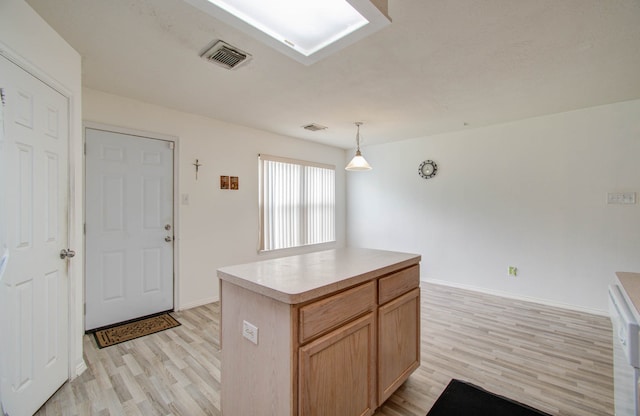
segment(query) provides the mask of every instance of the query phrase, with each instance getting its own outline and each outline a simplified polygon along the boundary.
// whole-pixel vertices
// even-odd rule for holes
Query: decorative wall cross
[[[201,164],[200,164],[198,159],[197,158],[194,164],[193,164],[195,167],[195,176],[196,180],[198,179],[198,175],[199,167],[203,165]]]

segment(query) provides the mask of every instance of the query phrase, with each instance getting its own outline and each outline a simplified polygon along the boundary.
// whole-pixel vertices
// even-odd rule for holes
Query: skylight
[[[276,0],[255,2],[255,0],[208,0],[212,3],[237,17],[275,39],[285,43],[303,55],[308,56],[368,23],[366,19],[344,0],[322,0],[322,2],[311,2],[296,0]]]
[[[195,0],[185,0],[193,5],[303,63],[309,65],[389,24],[389,19],[386,15],[386,0],[376,0],[377,5],[384,4],[384,14],[369,0]]]

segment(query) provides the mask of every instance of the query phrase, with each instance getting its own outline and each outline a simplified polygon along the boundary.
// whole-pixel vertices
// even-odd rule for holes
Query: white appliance
[[[640,327],[632,311],[633,305],[629,305],[619,285],[609,285],[609,308],[613,332],[614,372],[614,388],[615,416],[640,416],[639,392],[640,364],[640,354],[639,335]]]

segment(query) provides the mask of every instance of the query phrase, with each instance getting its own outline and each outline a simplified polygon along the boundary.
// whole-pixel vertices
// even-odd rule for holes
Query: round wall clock
[[[425,179],[427,179],[431,178],[435,176],[437,172],[437,165],[434,161],[430,160],[425,160],[419,165],[418,172],[421,177]]]

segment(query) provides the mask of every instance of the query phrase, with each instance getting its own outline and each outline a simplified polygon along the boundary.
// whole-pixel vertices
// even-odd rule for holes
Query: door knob
[[[174,239],[170,236],[166,236],[164,240],[167,242],[172,242],[173,240]]]
[[[74,250],[68,249],[62,249],[60,252],[60,258],[62,259],[69,258],[73,258],[75,255],[76,254]]]
[[[164,229],[168,231],[171,230],[171,226],[170,224],[166,224],[164,227]]]

